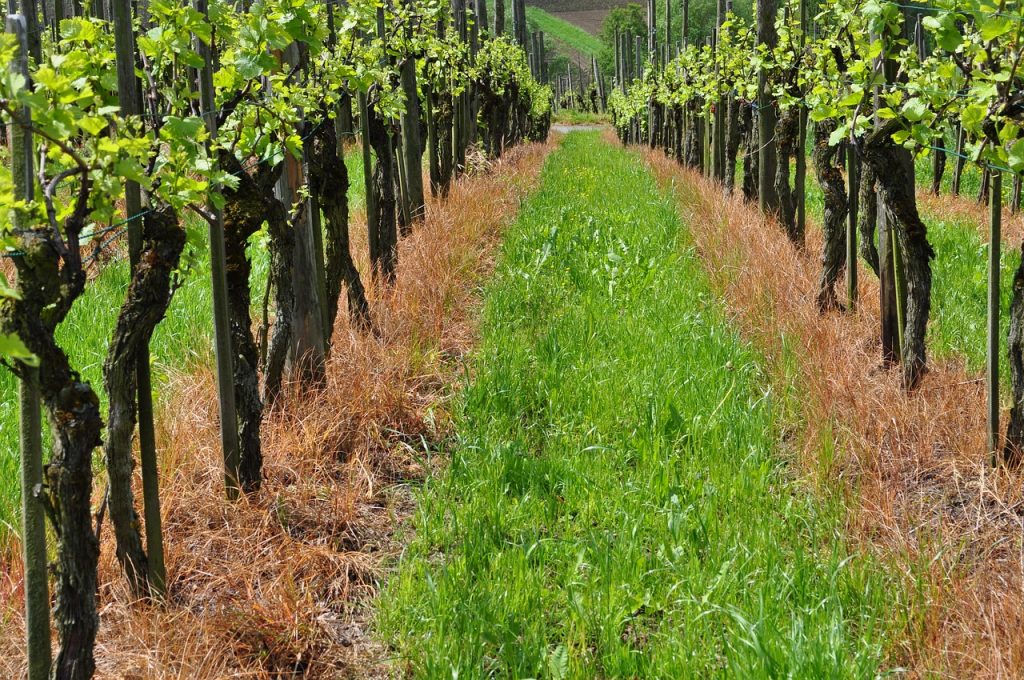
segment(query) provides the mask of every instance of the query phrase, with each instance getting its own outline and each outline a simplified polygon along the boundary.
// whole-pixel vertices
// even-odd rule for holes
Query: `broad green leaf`
[[[38,357],[33,354],[16,335],[6,334],[0,334],[0,356],[17,360],[29,366],[37,367],[39,363]]]

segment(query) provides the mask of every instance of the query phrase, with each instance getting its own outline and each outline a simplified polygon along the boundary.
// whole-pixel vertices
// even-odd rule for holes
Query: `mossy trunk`
[[[259,388],[259,352],[253,332],[253,321],[251,313],[251,262],[246,252],[250,238],[260,230],[266,217],[267,202],[273,200],[272,187],[276,179],[276,173],[261,174],[258,181],[243,170],[241,163],[231,153],[221,153],[221,166],[240,179],[237,189],[225,188],[224,230],[227,289],[230,328],[233,352],[233,372],[237,430],[240,450],[239,482],[244,491],[251,492],[259,488],[262,477],[262,455],[260,433],[264,407]]]
[[[1009,466],[1018,467],[1024,458],[1024,256],[1022,262],[1018,267],[1013,278],[1008,340],[1008,353],[1012,392],[1012,403],[1003,450],[1003,459]],[[1020,251],[1024,254],[1024,243]]]
[[[350,247],[348,194],[349,180],[347,167],[338,150],[337,140],[332,126],[320,126],[310,143],[309,166],[309,180],[312,192],[316,195],[326,221],[325,227],[327,260],[326,264],[327,322],[332,329],[338,313],[343,286],[347,291],[347,306],[350,319],[356,327],[368,329],[371,323],[370,310],[361,278],[352,256]]]
[[[878,208],[875,171],[869,163],[861,162],[860,167],[861,171],[858,203],[859,207],[858,218],[859,250],[860,255],[872,270],[877,278],[880,274],[880,259],[877,242]],[[856,152],[851,149],[851,154]]]
[[[117,319],[104,366],[104,380],[109,404],[105,456],[108,479],[108,509],[115,536],[116,555],[135,594],[144,597],[149,591],[147,558],[141,535],[139,517],[136,511],[132,486],[134,464],[132,441],[137,419],[137,366],[139,358],[148,347],[155,328],[164,317],[171,300],[171,281],[185,244],[186,236],[175,211],[167,207],[147,213],[142,220],[142,246],[138,265],[133,271],[126,298]]]
[[[914,160],[910,151],[894,143],[891,138],[903,122],[893,118],[870,134],[864,146],[866,162],[873,167],[890,227],[897,230],[899,246],[902,252],[903,276],[907,290],[901,291],[906,300],[904,313],[902,359],[905,389],[914,389],[926,370],[926,350],[925,339],[931,299],[931,261],[934,257],[934,251],[927,239],[927,229],[917,210]]]
[[[780,113],[775,131],[777,156],[774,191],[778,198],[778,210],[777,217],[791,242],[798,248],[803,248],[805,243],[805,235],[798,224],[796,198],[791,182],[790,162],[798,151],[799,111],[795,106]]]
[[[98,540],[93,528],[91,500],[93,451],[101,445],[102,420],[98,395],[71,365],[68,356],[56,342],[54,333],[84,289],[86,279],[77,242],[85,220],[73,217],[75,224],[64,229],[68,251],[61,257],[49,229],[25,231],[18,236],[17,246],[25,255],[14,259],[21,299],[8,299],[0,303],[0,333],[16,334],[39,360],[40,391],[52,437],[51,459],[45,469],[43,494],[57,542],[53,571],[56,600],[52,614],[60,645],[50,675],[61,680],[88,680],[96,670],[93,651],[99,621],[96,606]]]
[[[835,288],[846,261],[846,222],[850,207],[844,178],[841,167],[837,162],[839,147],[829,145],[829,139],[837,124],[831,120],[819,122],[814,128],[814,166],[824,198],[822,269],[817,300],[819,311],[823,312],[841,308]]]

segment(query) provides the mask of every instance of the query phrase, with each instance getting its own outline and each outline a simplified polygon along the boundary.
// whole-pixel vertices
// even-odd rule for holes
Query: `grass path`
[[[680,224],[676,209],[635,155],[607,144],[596,134],[573,133],[547,162],[540,187],[510,228],[495,278],[489,288],[473,379],[465,391],[449,468],[421,491],[414,536],[383,599],[378,625],[416,677],[870,677],[886,664],[887,641],[902,627],[899,589],[871,561],[849,553],[841,537],[840,504],[817,498],[788,476],[779,448],[782,407],[755,355],[730,327]]]

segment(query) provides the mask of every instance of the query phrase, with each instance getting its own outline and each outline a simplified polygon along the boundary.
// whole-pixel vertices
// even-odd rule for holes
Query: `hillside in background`
[[[543,10],[552,15],[573,24],[594,35],[599,33],[603,20],[611,9],[629,4],[630,0],[528,0],[528,5]]]

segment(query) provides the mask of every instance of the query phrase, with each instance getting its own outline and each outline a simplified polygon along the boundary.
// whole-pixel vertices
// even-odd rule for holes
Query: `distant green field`
[[[601,51],[602,43],[598,38],[577,26],[554,16],[543,10],[535,7],[527,7],[527,18],[532,30],[543,31],[546,35],[570,48],[587,56],[595,56]]]
[[[624,5],[638,0],[528,0],[529,4],[538,8],[551,12],[568,12],[602,10],[607,10]]]

